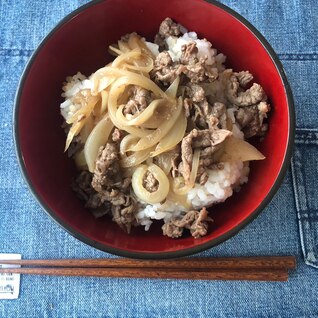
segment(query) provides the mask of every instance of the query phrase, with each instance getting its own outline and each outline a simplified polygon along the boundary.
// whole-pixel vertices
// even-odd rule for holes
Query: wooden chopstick
[[[39,275],[62,276],[75,276],[106,277],[129,278],[143,278],[166,279],[208,280],[239,280],[262,281],[288,281],[288,272],[286,268],[278,269],[266,269],[262,270],[258,269],[250,270],[244,269],[214,269],[201,271],[199,270],[186,270],[180,271],[179,269],[167,268],[163,269],[147,268],[67,268],[8,268],[0,269],[0,273],[9,273],[28,274]]]
[[[205,280],[243,280],[266,281],[286,281],[288,278],[288,269],[294,269],[296,265],[295,257],[291,256],[268,256],[266,257],[247,257],[225,258],[189,258],[170,260],[140,260],[120,258],[104,259],[65,259],[43,260],[0,260],[0,264],[6,264],[26,266],[43,266],[41,267],[17,268],[0,268],[0,273],[11,273],[41,275],[68,276],[116,277],[137,278],[147,278]]]
[[[167,268],[185,268],[208,269],[240,269],[244,268],[275,269],[285,268],[294,269],[296,266],[296,261],[294,256],[264,256],[260,257],[240,257],[218,258],[206,257],[208,258],[188,258],[169,260],[141,260],[121,258],[101,259],[71,259],[29,260],[0,260],[0,264],[8,264],[26,266],[61,267],[71,267],[118,268],[128,268],[143,267],[158,268],[162,267]]]

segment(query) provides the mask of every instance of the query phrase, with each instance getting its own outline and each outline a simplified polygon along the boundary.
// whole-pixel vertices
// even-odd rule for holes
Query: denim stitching
[[[301,155],[300,153],[296,148],[291,165],[293,177],[293,181],[295,193],[296,205],[298,211],[304,211],[308,210],[306,191],[304,184],[304,177],[301,171],[302,164],[301,161]],[[300,216],[298,213],[298,217]]]
[[[297,212],[298,224],[299,224],[300,240],[302,251],[304,256],[304,260],[306,264],[316,268],[318,268],[318,265],[308,260],[308,255],[306,247],[305,238],[305,232],[304,227],[305,229],[305,223],[309,223],[308,222],[305,217],[302,217],[299,212],[300,211],[299,192],[298,194],[299,186],[299,182],[297,182],[296,170],[294,164],[294,157],[292,161],[291,160],[292,179],[294,191],[295,200]],[[309,213],[305,213],[305,215],[308,214]]]
[[[302,218],[309,219],[318,217],[318,212],[314,212],[308,211],[308,212],[301,215],[300,214],[300,218]]]
[[[303,53],[300,53],[296,54],[278,54],[279,58],[282,60],[314,60],[318,60],[318,53],[307,53],[301,54]]]
[[[295,139],[295,142],[298,144],[307,144],[307,145],[311,144],[318,145],[318,140],[308,140],[302,139],[304,140],[299,139]]]
[[[296,129],[296,133],[295,140],[296,144],[311,144],[318,145],[318,130],[316,129]]]
[[[302,170],[302,161],[301,154],[300,150],[296,148],[293,158],[291,162],[292,178],[298,220],[300,236],[300,241],[305,263],[313,267],[318,268],[318,264],[311,259],[313,253],[310,249],[311,243],[307,241],[311,238],[306,236],[308,235],[308,227],[310,227],[310,221],[315,220],[318,216],[318,211],[311,211],[308,209],[307,196],[306,192],[304,176]],[[305,129],[296,129],[296,136],[295,140],[297,144],[318,144],[318,129]]]

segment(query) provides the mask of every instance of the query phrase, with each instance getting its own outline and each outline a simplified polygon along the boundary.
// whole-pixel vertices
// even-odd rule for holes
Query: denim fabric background
[[[6,318],[13,317],[318,317],[318,271],[313,267],[318,265],[318,191],[315,185],[318,175],[318,112],[317,107],[318,89],[318,49],[317,45],[318,23],[318,5],[316,0],[222,0],[222,2],[240,13],[259,29],[275,49],[284,65],[294,93],[297,116],[296,150],[292,165],[279,191],[271,203],[258,218],[236,236],[223,244],[205,252],[199,256],[215,256],[288,254],[297,255],[298,267],[287,283],[195,281],[112,279],[23,276],[19,300],[0,301],[0,317]],[[73,258],[112,257],[107,254],[93,249],[75,239],[61,229],[43,212],[30,193],[20,174],[14,151],[12,136],[12,113],[14,97],[20,75],[29,57],[40,41],[60,19],[87,1],[64,0],[0,0],[0,165],[0,252],[22,253],[24,258]]]

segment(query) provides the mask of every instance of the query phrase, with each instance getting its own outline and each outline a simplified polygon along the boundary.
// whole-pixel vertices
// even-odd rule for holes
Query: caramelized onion
[[[90,172],[94,172],[95,163],[98,153],[100,147],[105,145],[114,126],[113,125],[107,113],[98,123],[94,128],[88,137],[84,147],[84,153],[88,168]]]
[[[116,116],[118,120],[122,125],[135,126],[139,126],[143,124],[149,120],[153,115],[153,114],[158,106],[165,100],[161,99],[156,99],[151,102],[144,111],[143,111],[138,115],[129,120],[123,114],[123,110],[125,105],[120,105],[116,113]]]
[[[220,162],[235,161],[239,160],[245,162],[243,161],[261,160],[265,159],[265,157],[262,153],[249,143],[241,139],[230,136],[225,140],[224,145],[224,151],[222,155],[220,156],[219,160]]]
[[[137,168],[133,174],[132,179],[132,185],[135,195],[141,200],[149,204],[159,203],[165,200],[169,192],[170,184],[169,186],[169,181],[167,177],[163,171],[155,164],[151,164],[150,166],[142,165]],[[148,170],[158,182],[158,186],[157,190],[153,192],[149,192],[143,185],[144,176]]]
[[[171,201],[178,204],[182,205],[185,209],[189,210],[191,208],[191,204],[187,198],[187,197],[186,193],[182,195],[179,195],[177,194],[173,191],[169,191],[167,198],[167,200]],[[172,184],[171,181],[170,184]]]
[[[172,127],[176,122],[182,110],[182,102],[180,98],[176,106],[172,106],[171,109],[170,118],[166,118],[168,119],[162,123],[155,131],[145,137],[141,138],[139,142],[129,150],[138,151],[146,149],[156,144],[170,131]]]
[[[165,92],[167,96],[169,96],[171,98],[176,98],[177,93],[180,81],[180,77],[178,76],[172,83]]]
[[[121,140],[120,145],[120,152],[121,154],[125,154],[128,150],[128,149],[131,145],[136,143],[137,142],[139,138],[133,135],[129,134],[128,134]]]
[[[124,53],[129,52],[131,50],[129,46],[126,42],[120,40],[119,42],[118,40],[118,46],[121,52],[122,51]]]
[[[121,55],[122,54],[124,53],[119,49],[113,46],[109,46],[109,50],[110,54],[117,56]]]
[[[74,160],[76,165],[79,170],[85,170],[87,169],[87,165],[84,153],[84,150],[80,150],[82,151],[77,152],[74,157]]]
[[[151,154],[152,157],[156,156],[164,152],[168,151],[176,146],[183,138],[184,137],[187,125],[187,120],[182,110],[180,114],[180,115],[175,124],[168,134],[165,135],[158,144],[155,150]]]
[[[200,156],[200,150],[196,149],[193,156],[191,172],[190,176],[188,180],[184,180],[184,178],[182,177],[178,177],[173,179],[172,188],[173,188],[173,192],[178,195],[186,195],[190,189],[192,189],[195,183],[199,166]]]
[[[109,92],[107,90],[103,90],[101,93],[101,99],[102,97],[101,106],[101,114],[105,112],[107,110],[108,102]]]
[[[92,115],[90,115],[87,119],[83,127],[80,132],[80,138],[82,143],[85,143],[89,135],[93,129],[94,127],[94,121]]]
[[[142,163],[149,158],[150,153],[152,149],[153,148],[151,148],[136,152],[128,156],[124,156],[120,161],[120,166],[124,168],[126,168],[138,165]]]

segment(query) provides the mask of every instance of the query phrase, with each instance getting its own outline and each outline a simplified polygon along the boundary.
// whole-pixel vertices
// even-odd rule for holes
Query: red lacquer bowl
[[[98,249],[122,256],[141,258],[164,258],[188,255],[210,248],[228,239],[254,219],[269,202],[279,187],[290,161],[294,137],[294,110],[292,96],[284,71],[274,51],[259,32],[241,16],[225,6],[213,1],[209,3],[201,0],[164,0],[160,1],[138,0],[109,0],[92,2],[80,8],[62,20],[44,40],[31,58],[23,74],[16,97],[15,116],[14,120],[16,149],[22,171],[31,190],[46,212],[67,231],[82,241]],[[65,134],[61,128],[62,120],[59,111],[61,100],[61,85],[66,76],[75,74],[78,70],[88,75],[109,62],[111,58],[107,52],[108,45],[115,42],[124,34],[135,31],[151,40],[157,31],[160,23],[167,15],[188,28],[211,41],[214,47],[227,56],[227,66],[239,70],[249,70],[266,91],[273,109],[270,118],[270,127],[265,139],[258,147],[266,155],[266,160],[252,164],[249,183],[224,203],[211,208],[211,212],[214,222],[207,236],[196,240],[191,237],[172,239],[163,236],[159,224],[151,227],[150,231],[146,232],[141,228],[135,228],[129,236],[108,218],[95,219],[71,190],[71,181],[76,172],[73,162],[64,153]]]

